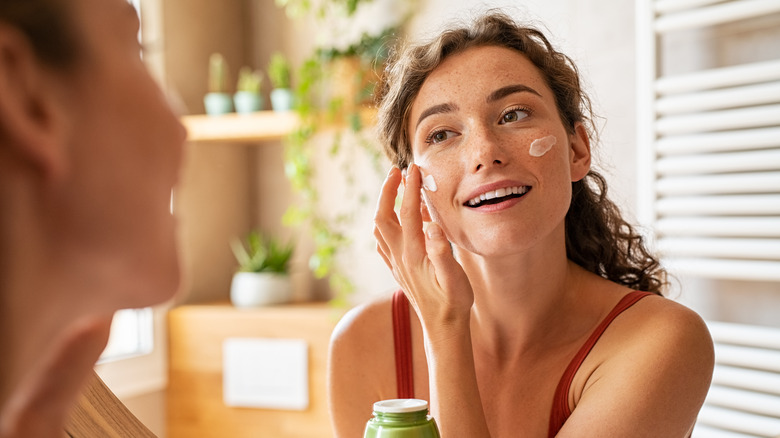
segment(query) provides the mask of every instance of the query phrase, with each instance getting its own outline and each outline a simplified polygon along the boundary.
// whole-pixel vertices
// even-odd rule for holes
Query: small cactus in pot
[[[272,107],[276,111],[287,111],[293,109],[293,92],[291,88],[291,67],[287,58],[280,52],[275,52],[271,57],[268,67],[268,75],[272,85],[271,96]]]
[[[232,97],[227,90],[227,83],[228,69],[227,64],[223,56],[219,53],[213,53],[209,59],[208,92],[204,97],[204,104],[207,114],[212,115],[219,115],[229,113],[233,111],[233,104]]]
[[[246,114],[262,110],[263,108],[263,99],[260,93],[263,79],[262,71],[254,70],[247,66],[240,68],[236,94],[234,94],[234,100],[236,112],[242,114]]]

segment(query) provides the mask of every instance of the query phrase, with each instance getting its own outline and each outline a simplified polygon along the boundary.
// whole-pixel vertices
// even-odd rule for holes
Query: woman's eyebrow
[[[534,89],[528,86],[521,84],[514,84],[516,85],[511,85],[500,88],[494,91],[489,95],[487,96],[486,101],[488,103],[494,102],[503,98],[509,95],[517,93],[528,92],[536,95],[542,98],[541,94]]]
[[[444,103],[442,104],[435,105],[426,109],[421,113],[415,126],[415,130],[419,125],[423,119],[431,115],[452,112],[456,111],[459,107],[453,103]]]

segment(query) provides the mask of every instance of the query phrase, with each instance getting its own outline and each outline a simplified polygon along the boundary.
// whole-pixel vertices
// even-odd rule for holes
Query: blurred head
[[[24,169],[24,182],[32,187],[42,226],[52,246],[52,255],[80,265],[97,279],[117,280],[117,285],[100,298],[114,307],[139,307],[166,300],[178,289],[179,269],[170,204],[171,190],[177,182],[185,131],[143,64],[138,40],[139,20],[134,8],[124,0],[0,0],[0,149],[4,167]]]

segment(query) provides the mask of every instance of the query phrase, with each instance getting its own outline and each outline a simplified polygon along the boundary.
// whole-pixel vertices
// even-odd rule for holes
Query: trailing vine
[[[395,36],[399,28],[391,28],[376,36],[363,35],[360,41],[344,49],[319,49],[302,64],[298,72],[295,90],[295,109],[299,117],[299,126],[285,141],[285,173],[300,200],[299,204],[289,207],[283,218],[284,224],[290,226],[308,225],[313,238],[314,250],[309,260],[309,267],[316,278],[328,278],[330,288],[333,293],[332,304],[345,307],[355,287],[338,262],[338,254],[351,243],[347,231],[354,222],[354,210],[328,216],[320,207],[321,195],[315,182],[317,171],[316,149],[311,144],[315,135],[330,134],[332,138],[328,153],[330,157],[349,156],[357,151],[367,154],[378,176],[382,174],[382,155],[374,137],[366,132],[363,114],[370,105],[377,79],[375,69],[381,69],[387,57],[388,40]],[[333,68],[337,62],[355,58],[361,64],[350,85],[355,92],[337,96],[329,86]],[[369,194],[359,192],[354,166],[344,159],[337,173],[343,177],[357,204],[356,209],[366,204],[370,198]],[[283,0],[287,7],[304,0]],[[346,3],[347,7],[357,6],[358,0]]]

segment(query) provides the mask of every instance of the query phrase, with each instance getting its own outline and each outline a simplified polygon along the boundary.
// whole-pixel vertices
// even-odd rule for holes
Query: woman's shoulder
[[[369,340],[391,333],[392,327],[392,295],[382,296],[360,304],[347,311],[337,324],[333,332],[332,338],[335,340],[352,341]]]
[[[335,327],[331,336],[330,347],[331,361],[342,365],[360,366],[365,365],[384,367],[383,363],[391,362],[394,353],[392,319],[392,293],[357,305],[344,314]]]
[[[597,355],[603,359],[601,365],[609,369],[631,366],[637,370],[659,368],[675,369],[684,368],[686,373],[706,374],[712,371],[714,363],[714,351],[713,342],[706,324],[702,317],[690,308],[672,299],[653,294],[643,298],[616,318],[599,342]]]
[[[651,295],[640,301],[644,301],[630,317],[631,321],[639,330],[634,331],[638,334],[642,332],[656,334],[660,337],[673,337],[679,339],[685,338],[702,341],[711,344],[712,341],[706,323],[700,315],[685,305],[673,299],[656,295]]]

